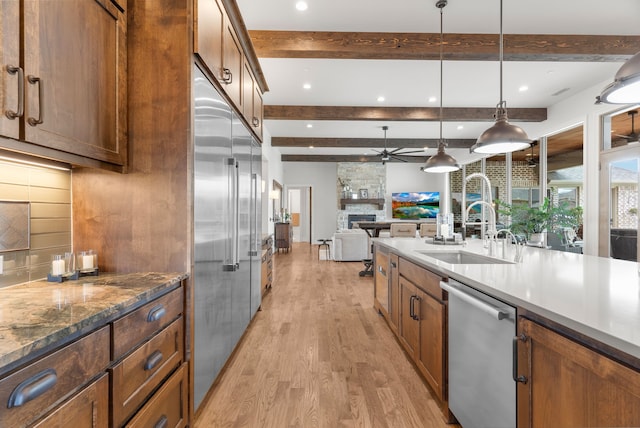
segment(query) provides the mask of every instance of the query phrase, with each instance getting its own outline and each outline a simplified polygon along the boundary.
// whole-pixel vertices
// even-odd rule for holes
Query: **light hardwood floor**
[[[198,414],[194,427],[305,427],[447,427],[436,402],[399,345],[383,318],[373,309],[373,278],[357,276],[363,265],[357,262],[340,263],[318,259],[318,246],[302,243],[294,244],[293,251],[274,256],[274,286],[262,301],[262,310],[258,312],[230,362]]]

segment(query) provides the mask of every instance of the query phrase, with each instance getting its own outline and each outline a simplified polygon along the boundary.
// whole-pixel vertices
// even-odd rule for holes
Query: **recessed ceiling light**
[[[523,85],[519,87],[519,91],[522,92],[524,92],[528,90],[529,89],[528,86],[524,85]]]
[[[431,103],[435,103],[437,100],[438,99],[434,96],[430,96],[432,97],[429,97],[428,101]]]
[[[314,126],[311,124],[307,124],[306,126],[307,128],[311,128]]]
[[[298,1],[295,6],[298,11],[303,11],[307,10],[308,6],[308,4],[304,1]]]
[[[311,84],[307,83],[304,83],[303,86],[303,88],[307,90],[311,89]]]
[[[379,102],[383,102],[385,101],[385,97],[383,96],[378,96],[377,101]]]

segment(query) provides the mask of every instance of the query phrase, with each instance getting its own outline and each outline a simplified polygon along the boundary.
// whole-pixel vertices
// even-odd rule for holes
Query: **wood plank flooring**
[[[200,410],[195,423],[195,428],[224,427],[391,427],[447,427],[436,402],[408,359],[384,320],[373,308],[373,278],[357,276],[363,263],[318,260],[318,246],[297,242],[291,252],[274,255],[274,286],[262,301],[262,310],[258,312],[230,362]]]

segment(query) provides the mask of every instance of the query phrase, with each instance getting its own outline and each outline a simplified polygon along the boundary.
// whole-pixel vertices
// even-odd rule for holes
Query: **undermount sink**
[[[419,253],[450,264],[513,264],[513,262],[507,260],[461,251],[441,251],[419,250],[415,251]]]

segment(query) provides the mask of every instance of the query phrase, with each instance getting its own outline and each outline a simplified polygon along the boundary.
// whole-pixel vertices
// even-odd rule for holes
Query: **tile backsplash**
[[[71,171],[63,171],[35,166],[18,164],[0,160],[0,201],[21,202],[29,203],[29,249],[2,251],[0,253],[3,257],[3,272],[0,276],[0,288],[46,277],[49,270],[52,255],[71,251]],[[18,230],[24,226],[17,225]]]

